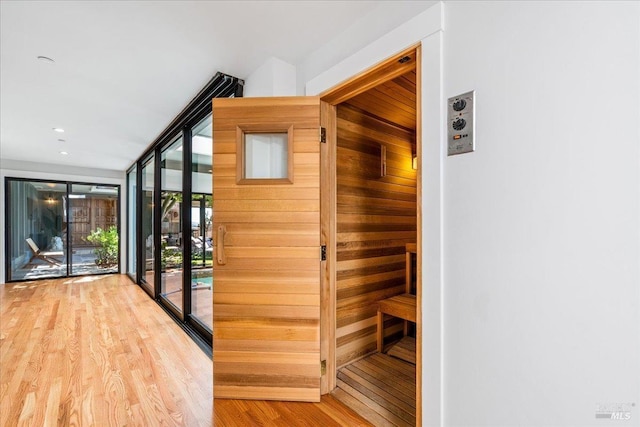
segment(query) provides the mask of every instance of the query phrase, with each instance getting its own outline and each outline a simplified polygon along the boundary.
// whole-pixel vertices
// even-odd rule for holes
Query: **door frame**
[[[321,337],[320,350],[321,360],[326,361],[326,370],[321,379],[321,393],[326,395],[336,387],[337,368],[336,363],[336,300],[337,210],[337,152],[336,109],[338,105],[368,90],[402,75],[412,70],[416,70],[416,153],[418,160],[416,196],[416,214],[417,274],[416,287],[417,303],[416,308],[417,319],[422,319],[422,169],[422,138],[421,111],[422,99],[421,76],[421,43],[417,43],[405,49],[320,94],[321,104],[321,125],[326,131],[326,144],[322,144],[321,151],[321,235],[321,245],[327,245],[327,260],[321,268]],[[416,425],[422,425],[422,321],[418,321],[416,327]],[[409,61],[400,60],[407,57],[413,58]]]

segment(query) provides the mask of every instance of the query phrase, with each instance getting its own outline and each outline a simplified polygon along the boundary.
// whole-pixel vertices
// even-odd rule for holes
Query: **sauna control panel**
[[[448,151],[448,156],[472,152],[475,150],[475,94],[474,90],[448,99],[447,131]]]

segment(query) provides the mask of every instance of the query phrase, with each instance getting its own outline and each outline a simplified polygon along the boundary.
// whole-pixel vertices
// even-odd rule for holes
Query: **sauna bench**
[[[411,322],[416,323],[417,318],[416,311],[416,295],[411,293],[412,273],[412,268],[411,255],[416,253],[416,244],[406,244],[406,260],[405,293],[382,300],[378,302],[377,323],[377,351],[382,353],[384,345],[384,316],[385,314],[405,320],[404,334],[407,335],[407,322]]]

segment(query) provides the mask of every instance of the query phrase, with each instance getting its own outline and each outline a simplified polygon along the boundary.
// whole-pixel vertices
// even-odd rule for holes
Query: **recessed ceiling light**
[[[64,131],[64,129],[60,128],[53,128],[53,131],[61,133],[65,132]]]
[[[60,151],[60,154],[63,155],[68,155],[68,152],[64,151]]]
[[[37,58],[38,60],[43,62],[52,64],[56,62],[51,58],[44,56],[37,56]]]

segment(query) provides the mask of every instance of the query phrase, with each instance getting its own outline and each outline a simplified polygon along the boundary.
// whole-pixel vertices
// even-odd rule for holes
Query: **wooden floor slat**
[[[399,360],[387,355],[378,353],[375,353],[367,358],[368,361],[388,371],[391,375],[396,376],[410,383],[415,381],[415,365],[410,364]]]
[[[409,396],[416,396],[416,390],[415,383],[410,381],[396,381],[389,384],[378,378],[387,374],[387,370],[380,367],[372,363],[369,358],[361,360],[358,364],[354,364],[350,369],[356,369],[377,379],[386,386],[398,393]]]
[[[410,406],[415,410],[415,390],[411,391],[410,387],[406,387],[400,382],[395,382],[391,384],[372,375],[353,365],[350,365],[345,371],[353,373],[353,375],[363,379],[368,383],[376,387],[386,393],[392,395],[394,399],[397,399]]]
[[[371,400],[375,402],[389,413],[408,422],[412,422],[410,413],[415,411],[415,407],[412,407],[388,392],[365,379],[353,373],[347,367],[338,374],[338,378],[343,384],[347,384],[353,389],[366,396]],[[413,422],[415,425],[415,416]]]
[[[392,346],[386,353],[391,356],[404,360],[415,365],[416,361],[416,339],[409,336],[405,336],[397,343]]]
[[[416,422],[415,377],[415,365],[384,354],[376,353],[340,369],[338,373],[337,388],[332,395],[376,426],[415,426]]]

